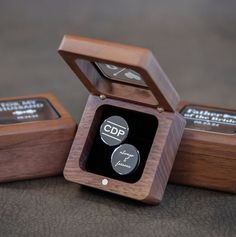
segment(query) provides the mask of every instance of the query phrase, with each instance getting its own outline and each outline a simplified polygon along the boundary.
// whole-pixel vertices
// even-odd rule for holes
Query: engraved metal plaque
[[[57,119],[61,116],[59,114],[47,99],[43,98],[39,98],[29,99],[25,99],[2,101],[0,103],[0,125],[3,124],[10,124],[25,123],[44,120],[52,120]]]
[[[200,130],[204,131],[220,133],[229,134],[236,134],[236,112],[234,112],[226,110],[219,110],[202,106],[189,105],[182,109],[181,114],[183,115],[187,122],[186,128],[196,130]]]
[[[130,84],[139,85],[137,86],[147,87],[140,74],[128,68],[119,67],[111,64],[98,63],[96,62],[95,64],[99,70],[102,74],[104,76],[109,79],[126,83]]]

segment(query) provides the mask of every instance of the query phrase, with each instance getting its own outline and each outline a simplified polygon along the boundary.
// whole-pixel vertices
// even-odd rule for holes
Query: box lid
[[[110,98],[118,99],[154,107],[161,107],[164,111],[174,112],[179,101],[179,96],[171,83],[168,79],[150,50],[143,48],[125,45],[104,41],[69,35],[65,35],[59,48],[59,53],[90,92],[95,95],[103,95]]]

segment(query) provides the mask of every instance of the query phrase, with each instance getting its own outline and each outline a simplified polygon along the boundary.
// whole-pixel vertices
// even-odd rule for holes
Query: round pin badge
[[[140,156],[139,152],[136,148],[135,146],[128,144],[123,144],[121,145],[113,151],[111,158],[111,163],[113,170],[117,173],[121,175],[126,175],[130,174],[135,171],[138,166],[140,162]]]
[[[111,146],[115,146],[120,144],[127,138],[129,130],[129,127],[126,121],[126,120],[119,116],[112,116],[108,118],[102,123],[102,124],[100,128],[100,136],[103,142],[108,145]]]

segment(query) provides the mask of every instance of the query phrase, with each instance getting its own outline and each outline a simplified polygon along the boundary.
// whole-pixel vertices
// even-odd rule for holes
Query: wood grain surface
[[[131,198],[152,204],[157,204],[162,200],[167,183],[174,160],[183,132],[185,125],[185,120],[177,113],[173,113],[167,112],[159,113],[156,109],[145,106],[137,105],[126,102],[110,99],[101,100],[98,96],[90,96],[86,106],[77,131],[64,171],[64,175],[67,180],[92,187],[100,189]],[[94,137],[95,129],[94,131],[92,124],[99,122],[95,115],[96,111],[103,105],[109,105],[148,114],[155,116],[158,120],[159,125],[142,175],[141,179],[134,183],[129,183],[125,182],[88,172],[83,168],[89,153]],[[102,185],[102,181],[105,177],[108,181],[108,185]]]
[[[236,193],[236,138],[235,134],[229,135],[230,134],[215,133],[204,131],[199,131],[186,128],[178,152],[170,178],[170,182],[218,190]],[[189,105],[197,106],[197,104],[186,102],[181,102],[178,107],[179,112],[186,106]],[[221,108],[214,106],[204,106],[221,111],[225,111],[225,108]]]
[[[156,107],[159,106],[170,112],[174,112],[179,100],[179,96],[150,50],[143,48],[119,44],[105,41],[82,37],[69,35],[65,35],[59,48],[59,52],[66,62],[91,93],[97,95],[103,94],[110,98],[114,98],[124,100]],[[108,63],[132,69],[139,73],[144,81],[147,85],[149,89],[143,89],[136,87],[133,85],[125,85],[109,80],[102,80],[101,76],[91,63],[93,62],[99,62]]]
[[[0,101],[4,101],[24,99],[45,98],[50,101],[50,102],[60,115],[60,118],[52,120],[44,120],[26,123],[0,125],[0,182],[6,182],[18,180],[57,175],[62,173],[74,136],[76,129],[76,124],[69,114],[52,94],[46,93],[48,94],[41,94],[30,96],[26,96],[10,98],[2,98]]]
[[[59,48],[59,53],[74,72],[87,88],[94,96],[90,96],[82,118],[64,171],[64,175],[67,180],[75,182],[135,199],[152,204],[160,203],[164,194],[165,189],[179,144],[182,136],[185,124],[185,120],[175,111],[179,98],[178,94],[161,68],[152,53],[147,49],[76,36],[66,35],[63,38]],[[136,183],[127,183],[89,172],[83,168],[91,148],[95,133],[93,123],[98,123],[95,113],[103,105],[111,105],[152,115],[156,117],[158,121],[158,128],[141,177]],[[93,65],[94,62],[99,62],[112,64],[132,69],[139,73],[149,89],[139,89],[134,85],[126,85],[109,80],[104,79]],[[108,185],[102,185],[102,181],[105,177],[108,181]],[[162,113],[158,112],[157,106],[161,109]],[[107,99],[101,100],[100,95]]]

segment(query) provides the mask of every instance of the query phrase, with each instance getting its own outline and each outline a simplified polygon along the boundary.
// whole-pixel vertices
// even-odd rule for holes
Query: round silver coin
[[[119,116],[111,116],[104,121],[100,127],[100,136],[103,142],[108,145],[111,146],[115,146],[120,144],[127,138],[129,130],[129,127],[126,121],[126,120]]]
[[[126,175],[130,174],[134,171],[135,171],[138,166],[140,162],[140,156],[139,152],[136,148],[135,146],[128,144],[123,144],[121,145],[113,151],[111,158],[111,163],[113,170],[117,173],[121,175]]]

